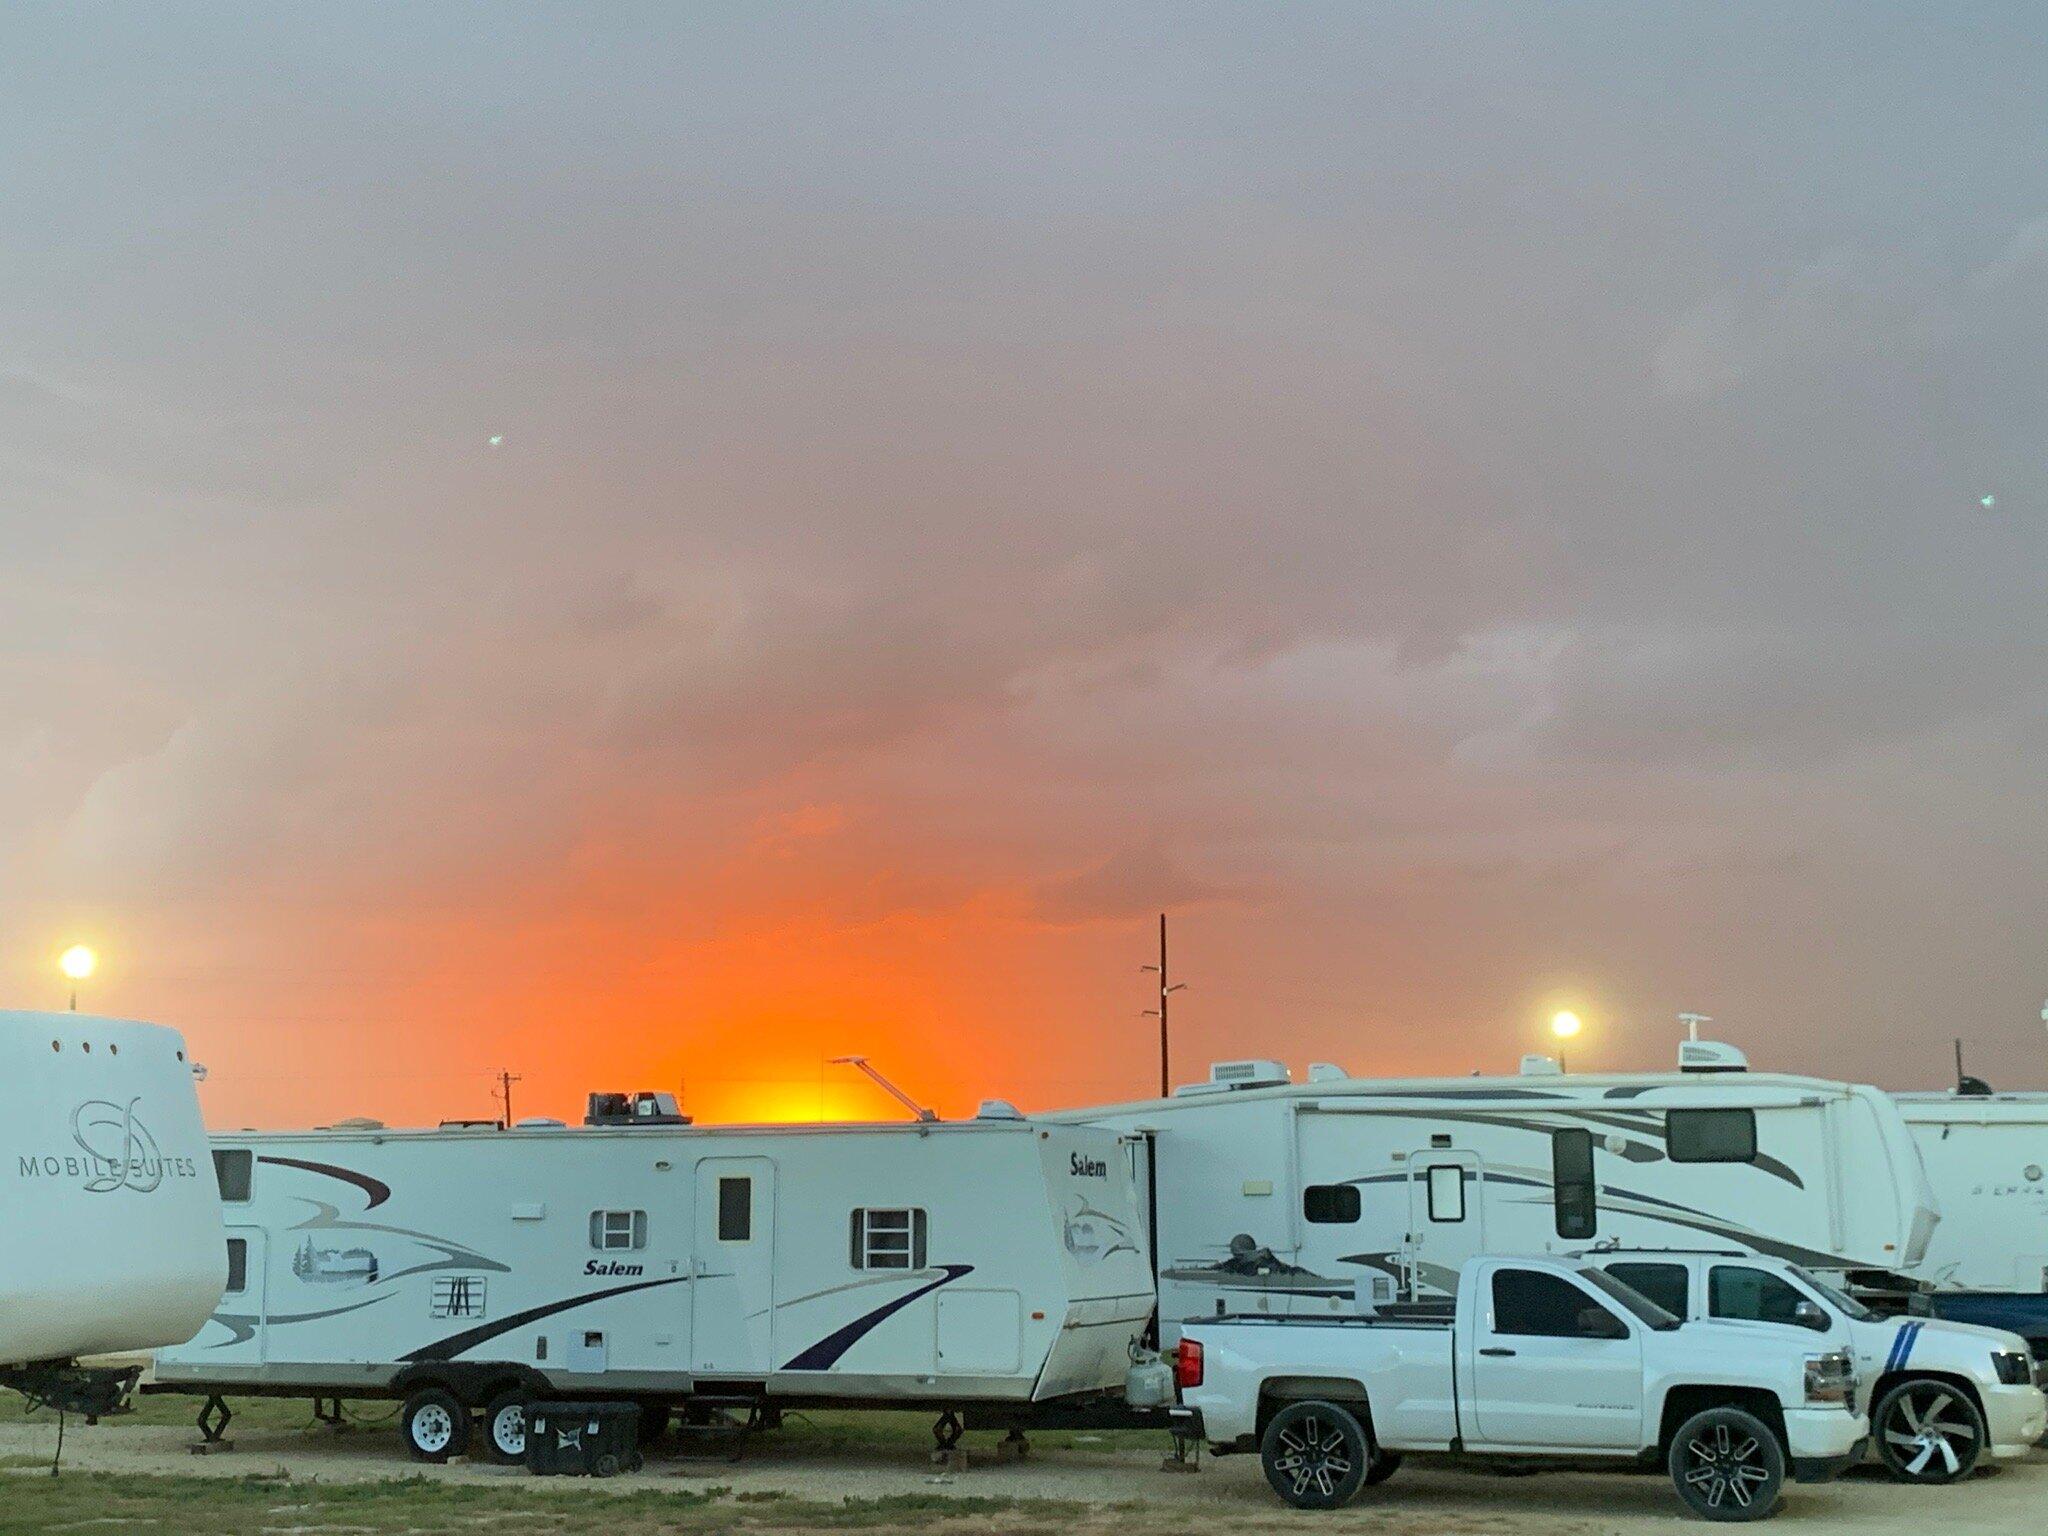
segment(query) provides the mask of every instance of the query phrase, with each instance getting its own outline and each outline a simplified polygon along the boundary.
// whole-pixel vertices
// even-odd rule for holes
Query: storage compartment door
[[[1022,1308],[1019,1292],[1004,1290],[967,1291],[947,1289],[937,1294],[936,1317],[937,1368],[941,1375],[1013,1375],[1021,1369]]]

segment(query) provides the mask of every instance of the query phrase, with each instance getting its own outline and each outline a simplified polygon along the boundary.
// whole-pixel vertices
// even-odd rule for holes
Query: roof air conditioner
[[[1749,1069],[1747,1058],[1741,1050],[1723,1042],[1699,1040],[1690,1040],[1679,1043],[1678,1065],[1680,1072],[1699,1073],[1743,1072]]]
[[[1523,1076],[1559,1076],[1562,1070],[1559,1063],[1555,1058],[1541,1054],[1526,1054],[1520,1060],[1519,1074]]]

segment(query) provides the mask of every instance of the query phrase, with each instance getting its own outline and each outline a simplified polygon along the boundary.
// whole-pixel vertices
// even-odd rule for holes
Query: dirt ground
[[[914,1434],[879,1435],[869,1444],[820,1448],[817,1435],[757,1438],[741,1461],[663,1450],[641,1473],[604,1481],[542,1479],[480,1461],[425,1468],[407,1459],[390,1428],[309,1429],[282,1422],[276,1410],[235,1425],[232,1452],[194,1457],[189,1426],[118,1420],[67,1431],[61,1480],[46,1476],[57,1430],[49,1421],[0,1421],[0,1531],[193,1529],[298,1533],[469,1530],[501,1524],[526,1531],[713,1530],[795,1531],[842,1527],[1088,1533],[1178,1532],[1222,1518],[1235,1527],[1299,1529],[1308,1519],[1346,1527],[1398,1517],[1405,1532],[1559,1536],[1683,1528],[1680,1508],[1662,1477],[1629,1473],[1555,1473],[1513,1478],[1416,1462],[1335,1517],[1289,1512],[1266,1490],[1255,1457],[1206,1460],[1195,1474],[1162,1471],[1163,1438],[1050,1436],[1021,1462],[996,1456],[994,1436],[971,1436],[965,1469],[936,1470]],[[1790,1488],[1780,1516],[1813,1531],[1918,1532],[1937,1522],[1963,1523],[1974,1532],[2036,1535],[2048,1499],[2048,1454],[2038,1452],[1951,1488],[1901,1488],[1867,1469],[1831,1486]],[[351,1506],[322,1513],[291,1490],[323,1490]],[[160,1505],[175,1494],[184,1513],[168,1515]]]

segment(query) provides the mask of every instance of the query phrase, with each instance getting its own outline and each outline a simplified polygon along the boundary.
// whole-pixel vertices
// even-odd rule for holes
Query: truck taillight
[[[1204,1377],[1203,1346],[1197,1341],[1184,1339],[1178,1344],[1175,1355],[1175,1383],[1178,1388],[1184,1389],[1202,1386]]]

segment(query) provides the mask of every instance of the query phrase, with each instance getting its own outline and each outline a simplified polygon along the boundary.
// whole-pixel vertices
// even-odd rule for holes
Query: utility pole
[[[521,1076],[511,1074],[507,1068],[499,1073],[500,1090],[497,1096],[501,1098],[503,1109],[503,1126],[509,1130],[513,1125],[512,1102],[512,1084],[523,1080]]]
[[[1168,980],[1167,916],[1163,912],[1159,919],[1159,960],[1157,965],[1142,966],[1141,971],[1159,975],[1158,1008],[1145,1010],[1145,1016],[1157,1015],[1159,1022],[1160,1098],[1170,1097],[1168,1005],[1171,993],[1185,988],[1185,983],[1172,984]]]

